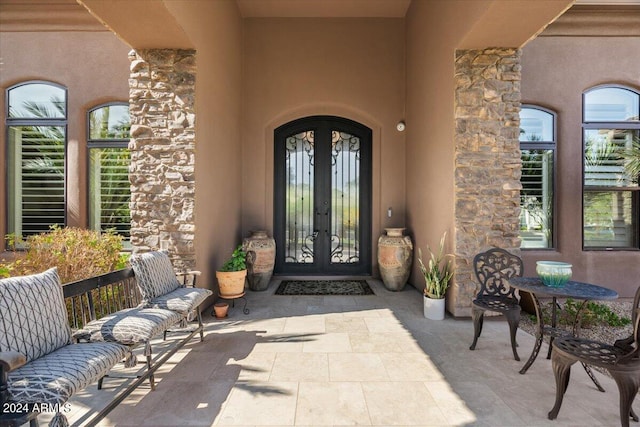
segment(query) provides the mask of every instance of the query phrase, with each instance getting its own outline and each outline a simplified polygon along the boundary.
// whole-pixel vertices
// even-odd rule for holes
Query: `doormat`
[[[278,295],[375,295],[373,291],[365,280],[283,280],[274,294]]]

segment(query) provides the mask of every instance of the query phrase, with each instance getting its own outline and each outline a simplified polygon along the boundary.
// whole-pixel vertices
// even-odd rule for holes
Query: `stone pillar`
[[[520,50],[511,48],[492,48],[481,50],[461,50],[456,52],[455,73],[456,82],[455,99],[455,246],[456,266],[455,279],[447,301],[448,310],[456,316],[471,316],[471,300],[477,291],[472,262],[476,254],[494,246],[518,253],[520,245],[519,232],[519,199],[521,168],[519,141],[520,80],[521,76]]]
[[[195,229],[194,212],[195,190],[195,82],[196,75],[195,50],[151,49],[130,52],[130,94],[131,136],[129,147],[131,151],[130,179],[131,185],[131,242],[135,253],[167,248],[177,269],[187,269],[195,266],[195,251],[194,247]]]

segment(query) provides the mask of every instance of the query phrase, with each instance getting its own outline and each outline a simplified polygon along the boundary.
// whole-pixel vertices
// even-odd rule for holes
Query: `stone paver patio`
[[[207,311],[205,342],[192,341],[157,372],[157,390],[151,393],[146,385],[139,388],[100,424],[105,426],[316,425],[529,426],[619,426],[617,389],[612,379],[597,374],[607,392],[598,392],[580,366],[574,366],[572,379],[558,420],[547,421],[547,413],[553,405],[555,388],[551,364],[545,357],[547,346],[543,346],[539,358],[525,376],[518,373],[533,347],[534,338],[522,331],[518,332],[520,363],[512,358],[506,322],[501,318],[487,319],[475,352],[468,349],[474,335],[471,320],[448,318],[443,321],[431,321],[423,318],[421,293],[410,287],[399,293],[387,292],[379,281],[372,280],[375,296],[273,296],[278,283],[272,283],[266,292],[248,294],[250,315],[242,314],[242,301],[238,302],[224,321],[216,320]],[[73,412],[69,415],[72,422],[84,419],[88,407],[100,408],[114,393],[119,380],[106,380],[106,390],[98,391],[92,386],[72,400]]]

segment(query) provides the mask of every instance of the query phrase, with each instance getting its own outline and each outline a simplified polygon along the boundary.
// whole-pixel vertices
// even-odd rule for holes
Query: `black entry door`
[[[325,116],[314,116],[294,121],[275,129],[274,236],[276,240],[276,273],[287,274],[341,275],[346,274],[371,274],[371,129],[345,118]]]

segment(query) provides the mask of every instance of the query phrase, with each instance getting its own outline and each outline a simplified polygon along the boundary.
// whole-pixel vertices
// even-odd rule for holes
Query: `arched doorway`
[[[275,270],[277,274],[347,275],[371,275],[371,129],[349,119],[330,116],[312,116],[290,122],[276,129],[274,133],[275,150],[274,179],[274,235],[277,245]]]

